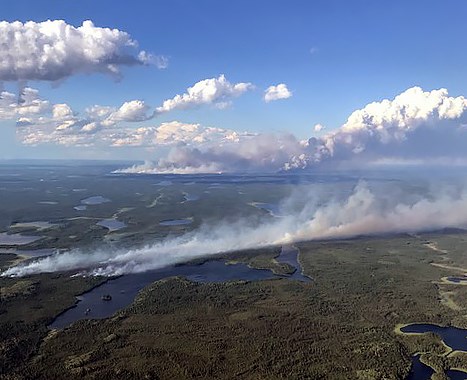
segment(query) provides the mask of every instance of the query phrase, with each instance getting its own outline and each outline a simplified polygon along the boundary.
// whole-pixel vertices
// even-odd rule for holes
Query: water
[[[417,333],[421,334],[430,332],[439,335],[444,343],[453,350],[467,351],[467,330],[454,327],[445,327],[429,324],[411,324],[400,329],[404,333]],[[407,380],[430,379],[433,370],[429,367],[420,362],[419,356],[414,356],[413,358],[411,371]],[[450,370],[445,373],[452,380],[467,379],[467,374],[463,372],[454,370]]]
[[[280,255],[276,259],[277,262],[288,264],[296,269],[293,274],[289,276],[289,278],[300,281],[306,282],[310,282],[312,279],[302,274],[302,268],[298,260],[298,256],[299,252],[298,248],[291,246],[283,246]]]
[[[467,379],[467,373],[461,371],[453,370],[450,370],[446,371],[446,373],[447,377],[448,376],[450,380],[463,380]]]
[[[92,196],[81,200],[81,203],[85,205],[96,205],[105,203],[110,202],[110,199],[104,197],[99,195],[100,196]]]
[[[48,327],[53,328],[63,328],[78,320],[85,319],[98,319],[107,318],[132,303],[138,292],[143,288],[153,282],[170,277],[183,276],[189,280],[202,283],[215,282],[223,282],[236,280],[255,281],[276,278],[284,278],[306,282],[311,282],[310,278],[302,274],[302,269],[298,260],[299,250],[293,246],[283,246],[280,256],[276,260],[290,265],[296,269],[294,273],[289,276],[278,276],[269,270],[252,268],[243,263],[227,264],[225,260],[211,260],[199,265],[180,265],[142,273],[125,275],[108,281],[102,285],[78,297],[79,301],[76,306],[64,312]],[[102,295],[110,294],[112,299],[108,301],[102,300]]]
[[[267,211],[271,216],[276,217],[282,217],[279,206],[275,204],[259,202],[254,202],[249,204],[253,206],[254,207]]]
[[[465,276],[461,277],[447,277],[447,281],[455,283],[460,283],[465,282],[467,281],[467,277]]]
[[[165,220],[160,222],[159,225],[164,226],[170,226],[187,225],[192,223],[194,219],[190,218],[185,218],[183,219],[175,219]]]
[[[462,329],[454,327],[445,327],[429,324],[411,324],[400,329],[404,333],[417,333],[421,334],[430,332],[436,334],[441,337],[444,343],[454,350],[458,350],[467,351],[467,330]]]
[[[126,224],[122,222],[115,219],[104,219],[95,224],[106,228],[111,232],[119,230],[127,226],[126,225]]]
[[[39,231],[50,229],[59,226],[56,224],[45,221],[34,221],[32,222],[20,222],[11,224],[10,229],[19,228],[31,228],[35,229]]]
[[[52,248],[43,248],[45,249],[29,250],[15,250],[14,253],[20,255],[25,256],[29,258],[34,258],[48,256],[52,255],[61,250],[59,250]]]
[[[15,245],[26,245],[42,239],[44,237],[38,236],[30,236],[18,234],[16,234],[0,233],[0,245],[8,245],[6,246]]]
[[[194,194],[184,193],[184,202],[189,202],[199,200],[200,198],[199,196]]]
[[[420,361],[420,355],[417,355],[413,357],[411,370],[406,380],[430,380],[432,375],[434,372],[434,370]]]
[[[84,211],[88,208],[87,207],[86,205],[81,205],[73,207],[74,210],[79,211]]]
[[[157,183],[156,184],[156,185],[163,186],[170,186],[172,185],[172,181],[170,180],[165,180],[161,181]]]
[[[107,318],[132,303],[138,292],[143,288],[153,282],[169,277],[182,276],[190,280],[202,283],[211,282],[222,282],[236,280],[256,281],[280,277],[267,270],[251,268],[241,263],[228,265],[222,260],[212,260],[199,265],[183,265],[142,273],[125,275],[109,281],[78,297],[79,302],[72,308],[59,315],[49,327],[54,328],[63,328],[81,319],[98,319]],[[102,300],[102,296],[109,294],[113,298],[109,301]],[[86,313],[89,308],[90,312]]]

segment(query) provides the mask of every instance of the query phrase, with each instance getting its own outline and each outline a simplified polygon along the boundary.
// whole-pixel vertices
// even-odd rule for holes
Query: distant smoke
[[[467,192],[465,188],[451,188],[440,191],[433,192],[428,189],[422,194],[407,194],[396,192],[384,186],[371,188],[363,182],[356,185],[348,196],[334,196],[330,199],[326,198],[326,192],[314,188],[307,196],[302,190],[283,203],[282,218],[275,218],[259,225],[249,220],[240,220],[236,223],[218,223],[214,226],[206,226],[177,238],[169,238],[141,249],[133,249],[125,251],[115,251],[104,249],[88,253],[77,250],[36,260],[25,265],[18,265],[3,272],[1,276],[22,276],[45,272],[86,269],[88,273],[96,275],[113,275],[146,271],[186,261],[197,257],[219,253],[275,245],[307,240],[344,238],[356,236],[406,232],[415,232],[452,227],[461,228],[467,226]]]
[[[284,163],[289,161],[293,156],[306,158],[300,154],[304,149],[304,142],[299,141],[291,134],[276,135],[272,134],[251,135],[237,134],[235,140],[228,140],[224,137],[221,144],[210,143],[205,146],[193,147],[189,145],[173,147],[167,156],[154,163],[147,162],[144,166],[135,166],[125,169],[118,170],[119,173],[144,173],[148,174],[167,173],[209,173],[253,171],[270,172],[276,172],[284,169]]]

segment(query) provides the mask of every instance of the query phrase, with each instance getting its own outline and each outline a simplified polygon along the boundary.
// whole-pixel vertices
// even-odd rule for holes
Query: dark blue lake
[[[450,380],[466,380],[467,378],[467,373],[460,371],[452,370],[448,370],[450,371],[446,371],[446,375],[448,376]]]
[[[465,276],[456,277],[450,276],[452,277],[447,277],[447,280],[451,282],[458,283],[466,282],[467,281],[467,277]]]
[[[277,262],[289,264],[291,266],[295,269],[294,273],[287,277],[290,279],[306,282],[310,282],[312,279],[302,274],[302,269],[298,259],[299,249],[293,246],[283,246],[280,255],[276,259]]]
[[[79,302],[72,308],[59,315],[49,327],[54,328],[64,328],[81,319],[101,319],[110,317],[116,312],[131,304],[139,291],[151,283],[165,278],[181,276],[193,281],[202,283],[211,282],[224,282],[237,280],[254,281],[276,278],[284,278],[306,282],[312,281],[309,277],[302,275],[302,270],[297,258],[299,250],[292,246],[287,246],[282,249],[280,256],[276,258],[277,261],[287,263],[297,269],[291,276],[278,276],[269,270],[252,268],[243,263],[227,264],[225,260],[215,260],[207,261],[199,265],[180,265],[142,273],[125,275],[111,280],[78,297]],[[112,299],[107,301],[102,299],[103,295],[110,295]]]
[[[467,351],[467,330],[462,329],[454,327],[445,327],[429,324],[411,324],[400,329],[404,333],[427,333],[431,332],[440,336],[444,343],[450,347],[454,350],[458,350]]]
[[[271,271],[251,268],[245,264],[236,264],[228,265],[222,260],[212,260],[199,265],[184,265],[166,268],[142,273],[125,275],[111,280],[78,297],[79,302],[72,308],[59,315],[49,327],[54,328],[63,328],[78,320],[85,319],[100,319],[109,317],[119,310],[131,304],[139,291],[146,286],[153,282],[166,278],[178,276],[182,276],[190,280],[198,282],[223,282],[235,280],[241,280],[254,281],[274,278],[279,276],[274,275]],[[107,301],[102,300],[103,295],[111,295],[111,300]]]
[[[444,343],[455,350],[467,351],[467,330],[454,327],[446,327],[429,324],[411,324],[400,329],[404,333],[434,333],[441,337]],[[432,367],[427,366],[420,361],[419,355],[413,357],[412,368],[407,380],[430,379],[433,372]],[[467,379],[467,374],[461,371],[450,370],[445,373],[452,380]]]
[[[411,370],[406,380],[430,380],[432,375],[434,372],[434,370],[420,361],[420,355],[417,355],[413,357]]]

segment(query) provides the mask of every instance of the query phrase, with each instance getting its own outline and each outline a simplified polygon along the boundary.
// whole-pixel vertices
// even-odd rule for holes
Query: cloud
[[[325,160],[344,160],[349,159],[361,161],[369,161],[385,157],[429,159],[443,157],[449,157],[453,158],[466,157],[466,146],[464,142],[467,135],[466,122],[467,99],[462,96],[456,97],[450,97],[446,89],[424,91],[418,87],[413,87],[405,91],[391,100],[386,99],[382,101],[371,103],[361,109],[354,111],[343,126],[335,131],[329,133],[318,140],[310,139],[310,146],[314,148],[315,157],[311,161],[319,162]]]
[[[155,113],[149,114],[148,113],[150,107],[146,105],[144,101],[140,100],[133,100],[124,103],[116,110],[108,115],[103,122],[104,125],[112,125],[118,122],[124,121],[125,122],[134,122],[143,121],[151,119]]]
[[[166,69],[169,65],[169,57],[162,55],[155,55],[148,53],[145,51],[141,51],[138,55],[138,59],[145,64],[154,65],[159,69]]]
[[[277,100],[290,98],[292,96],[292,92],[287,88],[286,84],[282,83],[275,86],[271,86],[267,88],[264,94],[264,101],[267,102],[275,101]]]
[[[17,119],[16,126],[17,135],[24,145],[54,144],[72,146],[113,145],[112,137],[120,129],[124,130],[121,124],[141,122],[150,119],[154,116],[154,112],[150,112],[150,107],[141,100],[134,100],[125,102],[119,107],[95,105],[86,109],[83,115],[73,111],[71,107],[65,103],[50,104],[48,101],[40,99],[38,91],[30,88],[25,88],[21,94],[19,100],[11,93],[3,92],[0,101],[0,119],[11,120]]]
[[[154,56],[144,51],[137,51],[137,42],[126,32],[115,29],[97,27],[90,21],[84,21],[81,26],[75,27],[62,20],[50,20],[38,23],[31,21],[24,23],[18,21],[12,22],[0,21],[0,54],[1,58],[0,73],[0,81],[23,81],[34,80],[57,81],[79,73],[90,73],[99,72],[119,76],[121,67],[154,63],[160,67],[167,67],[167,58]]]
[[[50,110],[50,102],[40,99],[38,91],[32,88],[26,87],[21,92],[19,96],[6,91],[0,92],[0,120],[11,120],[17,118],[32,116],[41,114]]]
[[[326,128],[321,124],[316,124],[313,129],[316,132],[320,132]]]
[[[239,83],[233,84],[228,81],[223,74],[216,78],[212,78],[203,80],[196,83],[191,87],[189,87],[185,93],[181,95],[176,95],[174,98],[165,100],[161,106],[156,109],[157,113],[162,113],[169,112],[173,110],[181,110],[191,108],[195,108],[204,105],[209,105],[213,104],[219,108],[225,108],[231,98],[237,97],[249,90],[253,89],[253,85],[250,83]]]
[[[433,193],[429,188],[417,193],[399,188],[394,189],[385,185],[379,187],[360,182],[350,192],[340,196],[335,194],[329,195],[329,188],[324,185],[316,185],[306,191],[303,187],[288,199],[281,202],[281,218],[268,219],[258,222],[245,218],[232,223],[217,221],[215,225],[203,225],[198,229],[175,238],[171,237],[139,249],[121,250],[103,249],[91,252],[76,250],[39,259],[15,266],[3,272],[1,276],[23,276],[45,272],[73,270],[95,275],[116,275],[147,271],[190,260],[194,258],[226,252],[276,245],[289,244],[299,241],[345,238],[363,235],[375,235],[393,233],[412,233],[447,228],[465,228],[467,224],[467,190],[461,184],[455,192],[438,185]],[[293,204],[300,204],[302,207],[288,207]]]
[[[162,123],[156,127],[142,127],[135,129],[127,129],[123,130],[111,137],[113,141],[112,145],[117,146],[146,146],[169,145],[197,145],[213,143],[217,145],[227,142],[238,142],[240,138],[252,135],[235,131],[211,127],[205,127],[198,124],[184,123],[176,121]]]

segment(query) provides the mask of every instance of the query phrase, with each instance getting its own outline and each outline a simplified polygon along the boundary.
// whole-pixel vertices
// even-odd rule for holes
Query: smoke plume
[[[247,219],[232,223],[219,223],[214,226],[205,226],[179,237],[166,239],[143,248],[118,251],[106,249],[90,252],[76,250],[39,259],[26,264],[13,267],[3,272],[1,276],[23,276],[45,272],[72,270],[81,271],[94,275],[115,275],[141,272],[160,268],[174,264],[188,261],[194,258],[232,251],[292,243],[299,241],[323,239],[334,239],[368,235],[409,232],[418,232],[446,228],[462,228],[467,226],[467,190],[463,187],[449,187],[442,191],[435,187],[413,194],[401,190],[390,196],[393,190],[385,186],[370,186],[364,182],[360,182],[345,196],[336,193],[330,200],[326,195],[327,191],[314,187],[305,197],[302,190],[282,203],[281,218],[271,218],[259,224]]]

